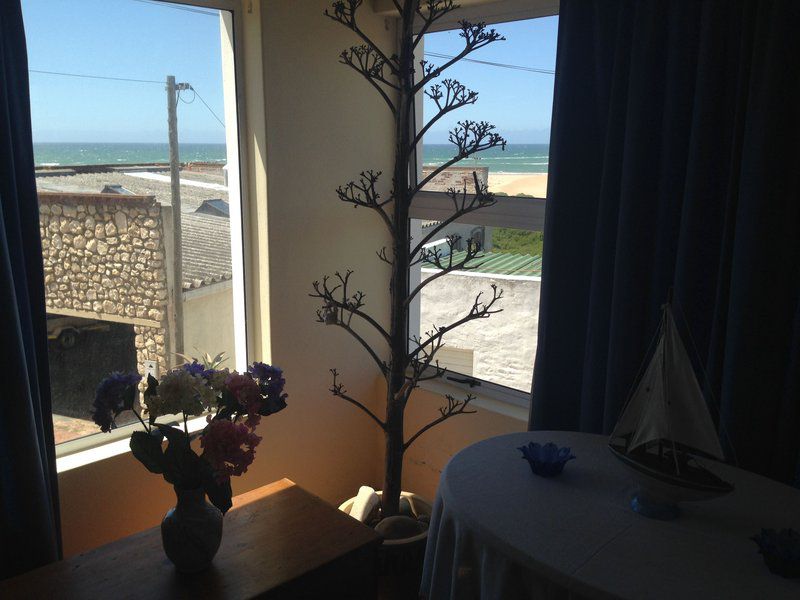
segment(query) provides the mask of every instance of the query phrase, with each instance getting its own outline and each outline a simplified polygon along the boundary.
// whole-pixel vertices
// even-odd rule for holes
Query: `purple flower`
[[[212,369],[207,369],[204,365],[195,360],[192,361],[194,362],[182,364],[181,368],[190,374],[200,376],[207,380],[211,378],[216,371]]]
[[[266,416],[276,413],[286,407],[286,399],[288,395],[282,392],[286,383],[281,369],[261,362],[255,362],[248,368],[248,372],[258,381],[260,390],[262,397],[262,404],[258,414]]]
[[[248,372],[251,373],[254,378],[262,381],[266,381],[276,379],[282,379],[282,371],[280,368],[269,365],[262,362],[255,362],[248,368]]]
[[[95,423],[100,426],[102,432],[108,432],[116,426],[115,419],[122,411],[132,409],[138,385],[142,378],[138,373],[128,373],[114,372],[102,381],[98,386],[93,404],[92,418]]]

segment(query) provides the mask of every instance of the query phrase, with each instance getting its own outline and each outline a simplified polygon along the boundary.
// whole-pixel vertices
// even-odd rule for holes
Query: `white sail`
[[[631,452],[642,445],[659,440],[670,440],[722,460],[723,454],[714,425],[688,355],[675,325],[670,309],[666,307],[661,335],[652,359],[619,420],[611,437],[629,437],[626,451]]]

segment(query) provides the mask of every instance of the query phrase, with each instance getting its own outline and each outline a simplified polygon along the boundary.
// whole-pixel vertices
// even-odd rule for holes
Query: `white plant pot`
[[[408,500],[415,515],[420,516],[424,515],[430,518],[432,514],[432,504],[417,494],[403,491],[400,496]],[[425,540],[428,534],[427,530],[412,537],[392,540],[384,540],[382,544],[386,547],[393,547],[413,544]],[[349,515],[356,497],[352,497],[341,504],[338,508]],[[379,497],[383,494],[380,490],[375,492]]]

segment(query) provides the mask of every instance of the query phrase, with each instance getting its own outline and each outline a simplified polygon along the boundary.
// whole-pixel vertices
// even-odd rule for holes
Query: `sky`
[[[449,131],[459,119],[488,120],[511,143],[548,143],[552,110],[554,75],[515,70],[462,61],[446,71],[442,76],[454,78],[479,94],[476,104],[462,108],[447,115],[431,128],[424,141],[428,143],[446,143]],[[558,17],[554,16],[491,26],[505,37],[506,41],[498,41],[472,53],[469,58],[484,61],[553,70],[555,66]],[[465,47],[457,30],[428,34],[425,39],[425,51],[454,56]],[[433,114],[437,107],[427,97],[423,110],[425,115]],[[434,64],[443,64],[448,59],[425,57]]]
[[[171,74],[180,82],[190,82],[219,117],[223,118],[222,82],[218,11],[195,12],[133,0],[22,0],[30,69],[163,81]],[[166,93],[162,84],[110,81],[30,73],[32,123],[34,142],[167,142]],[[198,99],[192,104],[178,103],[178,123],[181,142],[193,143],[224,143],[224,129]],[[192,92],[184,92],[183,98],[192,101]]]
[[[223,117],[222,83],[218,11],[164,5],[147,0],[22,0],[30,69],[162,81],[171,73],[180,82],[190,82],[217,115]],[[30,77],[33,136],[35,142],[167,142],[166,95],[162,84],[65,77],[31,72]],[[427,133],[425,143],[446,143],[448,132],[459,119],[491,121],[510,143],[548,143],[554,76],[473,63],[461,62],[444,73],[480,93],[477,103],[449,114]],[[532,20],[492,26],[507,38],[471,54],[472,59],[555,70],[557,16]],[[177,106],[180,141],[192,143],[224,143],[224,129],[200,101]],[[454,55],[464,47],[457,31],[428,34],[425,40],[425,51]],[[424,114],[431,114],[436,107],[425,99]],[[430,61],[439,65],[447,59],[429,57]],[[191,102],[191,92],[185,92],[183,98]]]

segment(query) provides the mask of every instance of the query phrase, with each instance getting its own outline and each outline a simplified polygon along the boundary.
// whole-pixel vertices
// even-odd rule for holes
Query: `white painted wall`
[[[503,292],[503,297],[495,304],[503,311],[487,318],[473,321],[455,329],[445,335],[445,344],[451,347],[474,350],[473,376],[520,390],[530,390],[537,342],[540,282],[531,278],[505,278],[501,276],[471,273],[467,275],[452,273],[441,277],[427,285],[422,291],[420,325],[422,332],[430,329],[432,325],[446,325],[459,319],[468,312],[477,294],[481,292],[491,299],[491,284],[496,284]],[[423,268],[422,279],[429,278],[433,271]]]
[[[236,346],[234,336],[234,315],[232,283],[228,281],[184,293],[184,353],[199,358],[206,352],[212,356],[224,351],[228,359],[222,366],[236,369]]]

